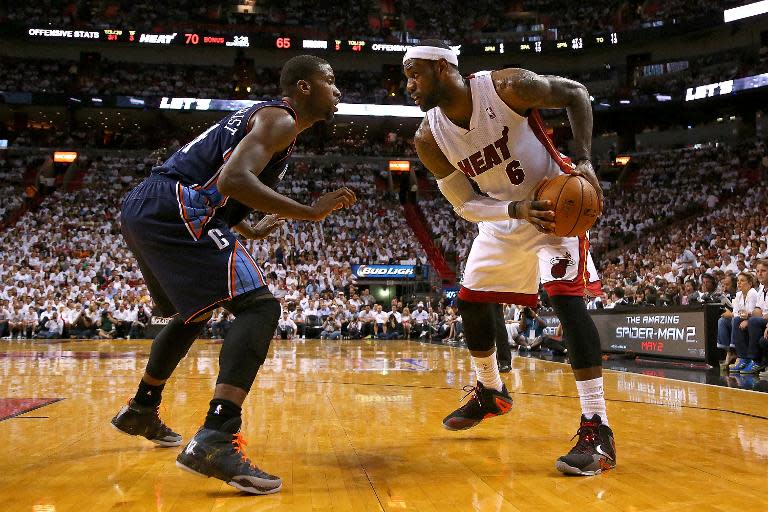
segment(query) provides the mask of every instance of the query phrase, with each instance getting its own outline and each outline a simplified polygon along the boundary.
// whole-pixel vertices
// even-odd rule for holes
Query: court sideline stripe
[[[401,388],[448,390],[459,391],[458,388],[438,386],[405,385],[397,384],[371,383],[363,383],[340,381],[326,381],[296,380],[295,382],[314,384],[335,384],[365,386],[377,386]],[[768,420],[768,416],[764,416],[728,409],[724,409],[707,407],[684,405],[679,405],[680,408],[728,413],[764,420]],[[512,395],[536,396],[560,398],[573,399],[579,399],[578,396],[525,392],[511,392]],[[606,398],[606,402],[626,403],[662,407],[669,407],[669,404],[662,404],[620,399],[610,399]]]

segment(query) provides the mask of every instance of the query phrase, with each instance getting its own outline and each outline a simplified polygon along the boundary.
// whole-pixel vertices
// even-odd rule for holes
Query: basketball
[[[563,174],[549,180],[539,187],[535,195],[535,200],[551,200],[555,213],[555,227],[554,234],[561,237],[569,237],[582,235],[594,225],[597,219],[599,211],[599,201],[597,193],[592,185],[582,176]]]

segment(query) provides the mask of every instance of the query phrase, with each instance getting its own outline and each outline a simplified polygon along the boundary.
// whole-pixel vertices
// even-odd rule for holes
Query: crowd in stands
[[[606,189],[606,210],[591,234],[595,255],[603,277],[604,297],[592,301],[591,306],[689,304],[699,300],[710,279],[720,293],[735,295],[736,274],[754,270],[755,261],[768,256],[768,195],[764,184],[768,163],[764,141],[749,141],[735,146],[713,145],[635,155],[622,181]],[[134,262],[119,233],[119,205],[121,197],[158,162],[158,153],[142,157],[112,156],[80,159],[86,171],[82,189],[74,192],[55,191],[38,208],[22,217],[11,229],[0,232],[0,328],[5,336],[140,336],[151,314],[151,301]],[[461,338],[460,320],[436,292],[422,309],[429,315],[428,327],[412,320],[418,303],[386,304],[378,322],[376,303],[351,274],[351,265],[368,262],[425,265],[423,251],[404,223],[402,208],[388,186],[386,173],[367,164],[320,164],[298,159],[277,189],[307,204],[324,191],[347,185],[355,190],[359,200],[351,209],[339,211],[323,223],[288,222],[266,239],[245,242],[268,276],[268,285],[287,311],[283,335],[338,337],[416,337]],[[435,192],[422,194],[419,203],[439,247],[456,262],[459,275],[478,227],[455,216],[447,202]],[[18,177],[3,199],[19,198],[19,176],[41,160],[40,156],[12,157],[2,162],[3,176]],[[231,319],[225,311],[217,311],[210,321],[210,335],[222,335]],[[367,304],[372,312],[359,318]]]
[[[50,24],[58,28],[71,27],[117,28],[150,31],[197,28],[215,32],[237,31],[324,38],[366,38],[399,43],[406,37],[451,37],[457,42],[491,41],[503,38],[522,41],[525,37],[537,36],[546,38],[580,36],[593,32],[600,33],[623,31],[663,24],[677,24],[692,19],[722,19],[722,9],[739,4],[739,0],[717,1],[713,0],[627,1],[602,0],[585,3],[569,2],[563,0],[499,2],[485,0],[478,2],[452,2],[449,7],[434,0],[339,1],[329,4],[319,4],[306,0],[297,0],[287,3],[274,0],[243,0],[239,10],[230,2],[194,0],[176,0],[168,2],[116,2],[100,0],[48,0],[44,2],[12,3],[0,11],[0,22],[24,25]]]
[[[139,62],[99,60],[93,62],[68,60],[26,59],[3,57],[0,61],[0,91],[79,95],[88,96],[134,96],[146,98],[173,97],[184,97],[263,100],[279,97],[279,68],[237,64],[226,66],[166,64],[161,65]],[[385,78],[384,74],[361,70],[335,70],[336,80],[343,93],[342,101],[348,103],[405,104],[404,78]]]
[[[230,66],[163,64],[115,61],[104,59],[93,61],[26,59],[3,57],[0,61],[0,91],[63,94],[89,96],[134,96],[146,98],[175,97],[186,97],[259,100],[279,97],[279,69],[237,62]],[[643,66],[637,69],[638,76],[630,89],[624,84],[615,68],[609,66],[577,72],[561,71],[556,73],[586,84],[597,101],[613,97],[637,98],[663,93],[682,98],[686,88],[754,74],[765,68],[756,47],[752,47],[680,60],[685,63],[682,70],[655,75],[643,76]],[[405,78],[397,74],[357,70],[335,70],[336,81],[342,92],[342,101],[348,103],[397,104],[413,104],[406,92]]]
[[[765,184],[760,182],[716,207],[659,231],[647,232],[635,249],[622,251],[607,259],[601,272],[607,305],[623,298],[622,303],[646,305],[680,305],[698,301],[706,276],[714,276],[719,291],[734,298],[736,293],[736,276],[743,271],[754,272],[756,261],[768,257],[768,196]],[[620,289],[620,297],[612,296],[613,292]]]
[[[25,196],[24,176],[28,170],[36,165],[39,165],[42,159],[34,156],[16,156],[9,158],[4,158],[0,159],[0,226],[2,226],[16,210],[22,206]]]
[[[391,132],[381,137],[374,136],[368,132],[360,133],[345,133],[341,132],[334,134],[323,133],[319,135],[308,134],[297,140],[296,152],[301,154],[312,155],[342,156],[347,155],[370,156],[416,157],[416,153],[410,137],[406,137],[402,132],[395,133]]]
[[[94,122],[88,125],[80,125],[69,130],[59,124],[38,128],[30,128],[19,131],[6,129],[0,124],[0,137],[9,141],[9,147],[19,147],[73,149],[107,149],[140,150],[147,147],[163,147],[170,151],[180,146],[182,142],[190,140],[208,125],[190,126],[183,124],[176,128],[157,123],[153,124],[147,123],[138,128],[129,125],[127,128],[104,127],[100,123]],[[411,130],[398,129],[398,131],[375,135],[371,132],[357,132],[321,130],[317,133],[308,130],[298,139],[295,149],[295,154],[315,156],[319,155],[340,156],[357,155],[362,156],[415,157],[415,150],[411,142]]]
[[[19,337],[118,337],[141,336],[151,314],[151,301],[139,271],[119,231],[119,205],[126,192],[148,173],[157,160],[157,153],[143,157],[109,156],[89,159],[82,155],[79,164],[86,169],[82,188],[74,192],[58,190],[47,196],[39,207],[23,216],[13,227],[0,233],[0,335]],[[345,185],[356,190],[358,201],[352,208],[339,211],[323,223],[289,222],[265,240],[249,240],[246,244],[265,272],[270,290],[293,314],[298,305],[311,303],[316,312],[339,302],[347,309],[354,298],[351,265],[361,263],[425,264],[425,256],[414,236],[407,236],[402,208],[393,194],[385,192],[381,176],[367,165],[313,165],[306,161],[298,161],[293,165],[288,177],[278,185],[278,190],[300,201],[311,203],[324,192]]]
[[[761,160],[768,154],[763,143],[748,142],[732,146],[716,143],[700,147],[648,152],[632,158],[625,183],[614,185],[607,192],[604,212],[591,232],[591,245],[595,251],[602,252],[615,248],[631,240],[639,238],[645,233],[681,216],[696,211],[709,211],[715,208],[721,200],[744,191],[751,186],[750,178],[755,170],[766,167]]]
[[[765,71],[766,65],[765,59],[768,54],[768,47],[750,47],[736,49],[700,56],[694,58],[667,60],[673,64],[663,63],[659,66],[647,66],[652,70],[644,74],[644,67],[639,67],[636,71],[637,75],[631,91],[625,91],[636,97],[645,94],[666,94],[675,95],[685,91],[690,87],[716,83],[726,80],[736,79],[761,73]],[[662,71],[666,71],[658,74],[654,71]]]

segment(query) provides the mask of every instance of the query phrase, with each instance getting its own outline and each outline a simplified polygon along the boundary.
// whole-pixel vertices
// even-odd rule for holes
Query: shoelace
[[[233,434],[232,443],[234,446],[236,453],[239,453],[243,462],[247,463],[252,469],[256,469],[252,462],[249,460],[244,451],[244,447],[247,446],[247,442],[240,432]]]
[[[596,427],[590,426],[580,426],[575,435],[570,439],[572,440],[578,436],[579,440],[572,450],[572,452],[587,453],[591,452],[591,445],[593,445],[596,437]]]
[[[478,393],[478,389],[476,386],[466,385],[462,387],[462,391],[464,391],[467,393],[458,401],[460,402],[464,401],[469,395],[474,394],[474,396],[480,403],[480,394]]]

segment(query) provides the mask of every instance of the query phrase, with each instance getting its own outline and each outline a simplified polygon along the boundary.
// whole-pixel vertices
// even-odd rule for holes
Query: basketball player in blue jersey
[[[354,193],[345,187],[325,194],[309,207],[275,192],[272,187],[283,177],[297,135],[319,121],[332,119],[341,94],[335,84],[334,72],[326,60],[302,54],[287,61],[281,71],[280,84],[284,97],[280,100],[261,102],[227,116],[177,151],[126,197],[121,212],[122,232],[137,261],[156,306],[156,314],[172,319],[153,340],[147,367],[134,398],[113,417],[112,426],[125,433],[142,436],[161,446],[179,446],[183,439],[160,421],[158,410],[164,385],[202,330],[213,309],[222,305],[236,316],[222,346],[219,361],[220,369],[213,397],[204,424],[176,459],[179,467],[202,476],[217,478],[242,491],[259,495],[280,491],[281,479],[257,468],[243,453],[244,440],[239,433],[241,425],[241,407],[266,356],[282,308],[269,291],[262,271],[231,229],[248,238],[265,237],[284,218],[319,221],[336,209],[352,206],[356,199]],[[252,210],[273,214],[253,228],[245,219]]]
[[[478,377],[470,401],[446,417],[443,423],[448,430],[462,430],[475,426],[484,419],[507,413],[513,402],[500,377],[495,354],[495,303],[514,303],[536,308],[539,283],[543,283],[564,329],[582,409],[578,443],[555,463],[558,470],[566,474],[593,475],[615,466],[616,459],[613,434],[608,424],[603,390],[601,349],[598,333],[583,300],[585,294],[601,294],[601,285],[589,252],[587,236],[564,238],[553,235],[554,215],[550,201],[532,201],[536,189],[543,181],[564,173],[581,174],[596,188],[602,205],[602,191],[590,161],[592,129],[592,111],[586,87],[563,77],[543,76],[519,68],[477,73],[465,79],[459,72],[457,54],[441,41],[427,41],[406,51],[403,62],[408,92],[426,115],[414,138],[419,158],[437,179],[438,187],[460,216],[478,224],[479,231],[468,257],[458,299],[466,340]],[[566,108],[576,144],[575,167],[557,151],[545,132],[537,108]],[[483,193],[478,195],[471,182]]]

